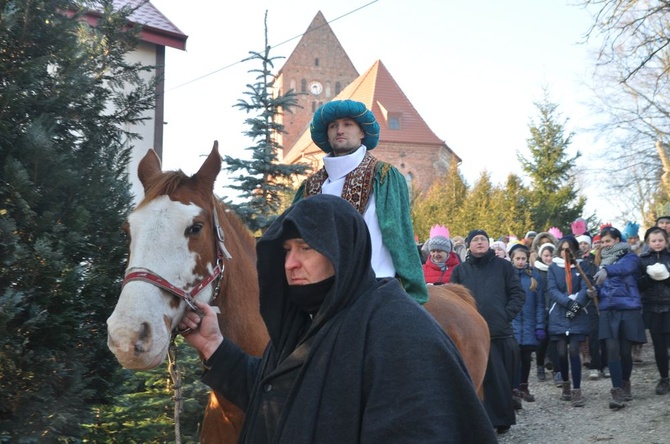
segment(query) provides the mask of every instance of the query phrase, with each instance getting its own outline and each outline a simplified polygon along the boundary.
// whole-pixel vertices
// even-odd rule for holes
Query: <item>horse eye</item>
[[[187,228],[186,233],[185,233],[187,236],[190,235],[198,234],[201,230],[203,225],[199,223],[197,223]]]

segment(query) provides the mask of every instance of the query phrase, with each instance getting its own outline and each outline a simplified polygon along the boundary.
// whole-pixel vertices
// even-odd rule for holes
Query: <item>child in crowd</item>
[[[491,243],[491,249],[493,249],[496,255],[497,256],[504,259],[508,259],[507,250],[506,244],[504,242],[500,241],[496,241]]]
[[[596,306],[597,302],[595,299],[594,302],[587,304],[586,308],[589,316],[589,332],[587,344],[587,348],[589,359],[589,380],[598,380],[601,376],[609,378],[610,376],[607,364],[606,353],[604,343],[599,337],[599,313]],[[585,278],[593,282],[593,275],[597,268],[595,261],[595,256],[592,252],[591,247],[591,237],[587,234],[583,234],[576,237],[579,244],[580,251],[578,256],[581,260],[580,266],[586,274]]]
[[[539,277],[539,287],[543,289],[544,319],[544,325],[545,333],[548,324],[549,298],[549,293],[546,291],[547,287],[547,271],[552,262],[556,248],[553,243],[544,243],[539,247],[538,258],[533,264],[533,270]],[[546,334],[543,339],[538,338],[539,342],[536,352],[536,357],[537,377],[539,381],[546,381],[545,363],[550,364],[553,370],[553,362],[556,361],[555,356],[555,347],[549,348],[549,338]],[[552,352],[548,353],[549,349]]]
[[[634,343],[646,343],[646,336],[641,311],[642,305],[639,290],[637,285],[640,271],[640,258],[630,250],[629,245],[623,241],[619,230],[610,226],[606,226],[601,229],[600,235],[602,246],[600,253],[599,271],[593,276],[598,290],[600,315],[599,322],[599,335],[606,343],[609,370],[611,375],[612,387],[611,391],[612,399],[609,405],[611,409],[619,409],[625,406],[624,401],[632,400],[630,377],[632,373],[632,348]]]
[[[528,381],[531,367],[532,353],[536,351],[540,342],[546,339],[545,320],[545,305],[543,289],[540,283],[541,278],[538,273],[533,271],[528,262],[530,255],[530,250],[524,245],[520,243],[512,246],[509,253],[510,259],[518,276],[526,295],[524,306],[512,322],[513,331],[520,348],[520,363],[515,378],[514,397],[529,402],[535,401],[535,397],[530,393]]]
[[[585,341],[589,331],[589,324],[588,315],[584,308],[590,299],[582,275],[576,268],[575,259],[579,253],[578,241],[572,236],[565,236],[558,241],[557,254],[548,270],[547,279],[551,305],[549,315],[549,332],[551,341],[555,342],[558,358],[558,363],[562,379],[562,400],[571,401],[573,407],[583,407],[584,401],[580,387],[582,374],[580,352],[580,344]],[[572,374],[572,389],[571,391],[569,378]]]
[[[660,375],[660,379],[655,389],[657,395],[667,394],[670,389],[668,355],[668,346],[670,346],[670,273],[668,269],[670,265],[670,253],[668,249],[668,233],[660,227],[652,227],[645,232],[644,240],[648,248],[646,252],[640,255],[640,277],[638,281],[643,307],[643,318],[645,327],[649,330],[654,350],[654,358]]]

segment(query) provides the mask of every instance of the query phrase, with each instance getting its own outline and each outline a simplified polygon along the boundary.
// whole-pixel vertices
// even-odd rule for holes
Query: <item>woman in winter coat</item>
[[[528,262],[530,255],[530,251],[524,244],[514,244],[508,253],[526,295],[524,306],[512,322],[513,331],[520,348],[520,361],[515,380],[514,397],[529,402],[535,401],[535,397],[530,393],[528,383],[532,359],[532,353],[536,351],[540,342],[546,338],[545,323],[545,305],[543,288],[540,283],[541,278],[537,272],[533,271]]]
[[[424,277],[427,284],[440,285],[449,283],[454,267],[461,263],[460,257],[453,251],[451,240],[443,236],[438,235],[431,238],[428,242],[429,255],[423,266]]]
[[[599,322],[599,338],[605,340],[612,384],[610,409],[619,409],[625,406],[624,401],[632,400],[631,385],[630,379],[633,365],[632,356],[632,344],[647,342],[641,311],[642,306],[640,293],[637,285],[640,269],[640,259],[635,253],[631,252],[628,244],[622,241],[622,235],[618,229],[608,226],[600,230],[601,245],[599,270],[593,275],[598,289],[600,317]]]
[[[530,259],[531,263],[535,263],[535,261],[539,259],[539,249],[542,245],[547,244],[552,244],[555,248],[559,240],[550,232],[539,232],[533,240],[530,250],[531,250],[531,255]]]
[[[582,374],[580,352],[580,344],[585,341],[589,331],[589,321],[587,312],[584,308],[590,300],[587,290],[587,286],[576,266],[574,260],[579,253],[579,246],[574,236],[566,236],[559,240],[556,255],[548,270],[547,279],[550,300],[549,323],[549,332],[551,340],[556,346],[559,367],[562,379],[562,400],[571,401],[574,407],[583,407],[584,401],[580,388]],[[572,390],[571,392],[569,378],[572,374]]]
[[[660,379],[655,390],[658,395],[667,394],[670,389],[668,355],[668,346],[670,346],[670,271],[670,253],[667,248],[669,243],[667,232],[656,225],[645,232],[644,240],[647,246],[646,251],[640,255],[640,277],[638,281],[643,307],[643,318],[645,327],[649,330],[653,345],[655,362],[660,375]]]
[[[550,306],[547,280],[547,271],[552,262],[556,248],[553,243],[545,243],[540,246],[538,252],[538,258],[533,264],[533,272],[539,276],[538,283],[542,289],[544,309],[543,311],[544,323],[544,330],[547,331],[548,323],[548,314]],[[536,350],[536,357],[537,377],[539,381],[546,381],[545,362],[550,365],[553,370],[553,362],[557,361],[555,354],[555,347],[549,348],[550,343],[549,336],[545,335],[544,339],[541,339]]]

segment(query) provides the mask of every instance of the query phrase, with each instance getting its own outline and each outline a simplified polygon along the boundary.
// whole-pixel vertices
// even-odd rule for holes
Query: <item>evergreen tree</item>
[[[260,61],[261,68],[248,71],[257,74],[256,83],[247,85],[249,100],[240,99],[235,106],[249,113],[259,113],[245,121],[251,128],[243,133],[256,141],[256,145],[245,149],[252,152],[252,160],[245,160],[224,156],[228,171],[233,172],[244,170],[247,174],[241,174],[234,179],[238,184],[229,187],[242,191],[241,196],[246,202],[239,204],[229,202],[225,203],[236,212],[251,231],[264,231],[275,220],[282,205],[282,195],[291,189],[291,177],[303,174],[309,169],[307,165],[288,165],[279,163],[277,153],[282,148],[276,140],[276,134],[284,132],[284,126],[276,121],[276,117],[283,112],[290,111],[297,103],[297,93],[292,90],[285,93],[280,92],[274,97],[272,91],[275,77],[272,73],[274,62],[278,57],[271,57],[267,37],[267,11],[265,17],[265,48],[263,52],[250,52],[251,56],[245,60]]]
[[[412,208],[412,217],[414,229],[421,242],[428,239],[431,227],[436,224],[448,226],[452,235],[459,233],[467,233],[466,228],[462,220],[462,207],[468,191],[468,187],[458,168],[457,162],[452,162],[446,178],[435,181],[431,187],[425,194],[416,199]]]
[[[520,239],[533,227],[532,223],[530,207],[530,192],[523,184],[521,179],[517,176],[510,173],[504,187],[497,188],[494,193],[495,211],[496,215],[494,216],[498,222],[500,234],[515,235]]]
[[[530,155],[528,159],[517,152],[517,156],[523,170],[531,179],[530,209],[532,213],[532,228],[543,231],[553,226],[559,227],[565,233],[570,233],[570,223],[581,216],[585,203],[585,198],[578,195],[574,174],[575,162],[580,156],[579,152],[570,158],[568,151],[573,133],[565,134],[565,122],[559,123],[558,105],[550,102],[546,93],[543,101],[535,104],[539,113],[537,121],[531,120],[530,127],[531,137],[527,140]]]
[[[466,228],[465,234],[473,229],[484,229],[491,237],[497,237],[502,234],[497,218],[501,214],[495,212],[495,188],[491,181],[490,173],[486,171],[482,171],[480,177],[469,192],[462,206],[463,223]]]
[[[90,28],[80,16],[84,4],[70,0],[6,1],[0,4],[0,288],[0,441],[25,442],[78,441],[82,436],[81,424],[92,419],[89,404],[109,402],[120,382],[119,365],[107,349],[105,322],[119,294],[126,246],[121,227],[131,202],[126,171],[131,141],[137,136],[127,130],[154,104],[154,85],[141,81],[140,72],[153,68],[127,64],[123,56],[137,45],[136,32],[125,30],[129,8],[113,14],[112,0],[95,3],[105,9],[95,28]]]

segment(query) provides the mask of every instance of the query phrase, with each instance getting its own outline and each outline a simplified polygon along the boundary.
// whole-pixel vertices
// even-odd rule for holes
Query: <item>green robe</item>
[[[376,166],[373,184],[373,196],[375,200],[377,216],[379,221],[383,244],[389,250],[397,276],[406,292],[422,305],[428,301],[428,295],[418,249],[414,239],[414,232],[410,214],[409,194],[405,178],[394,166],[380,160]],[[304,180],[294,197],[293,204],[305,197],[305,184]]]

